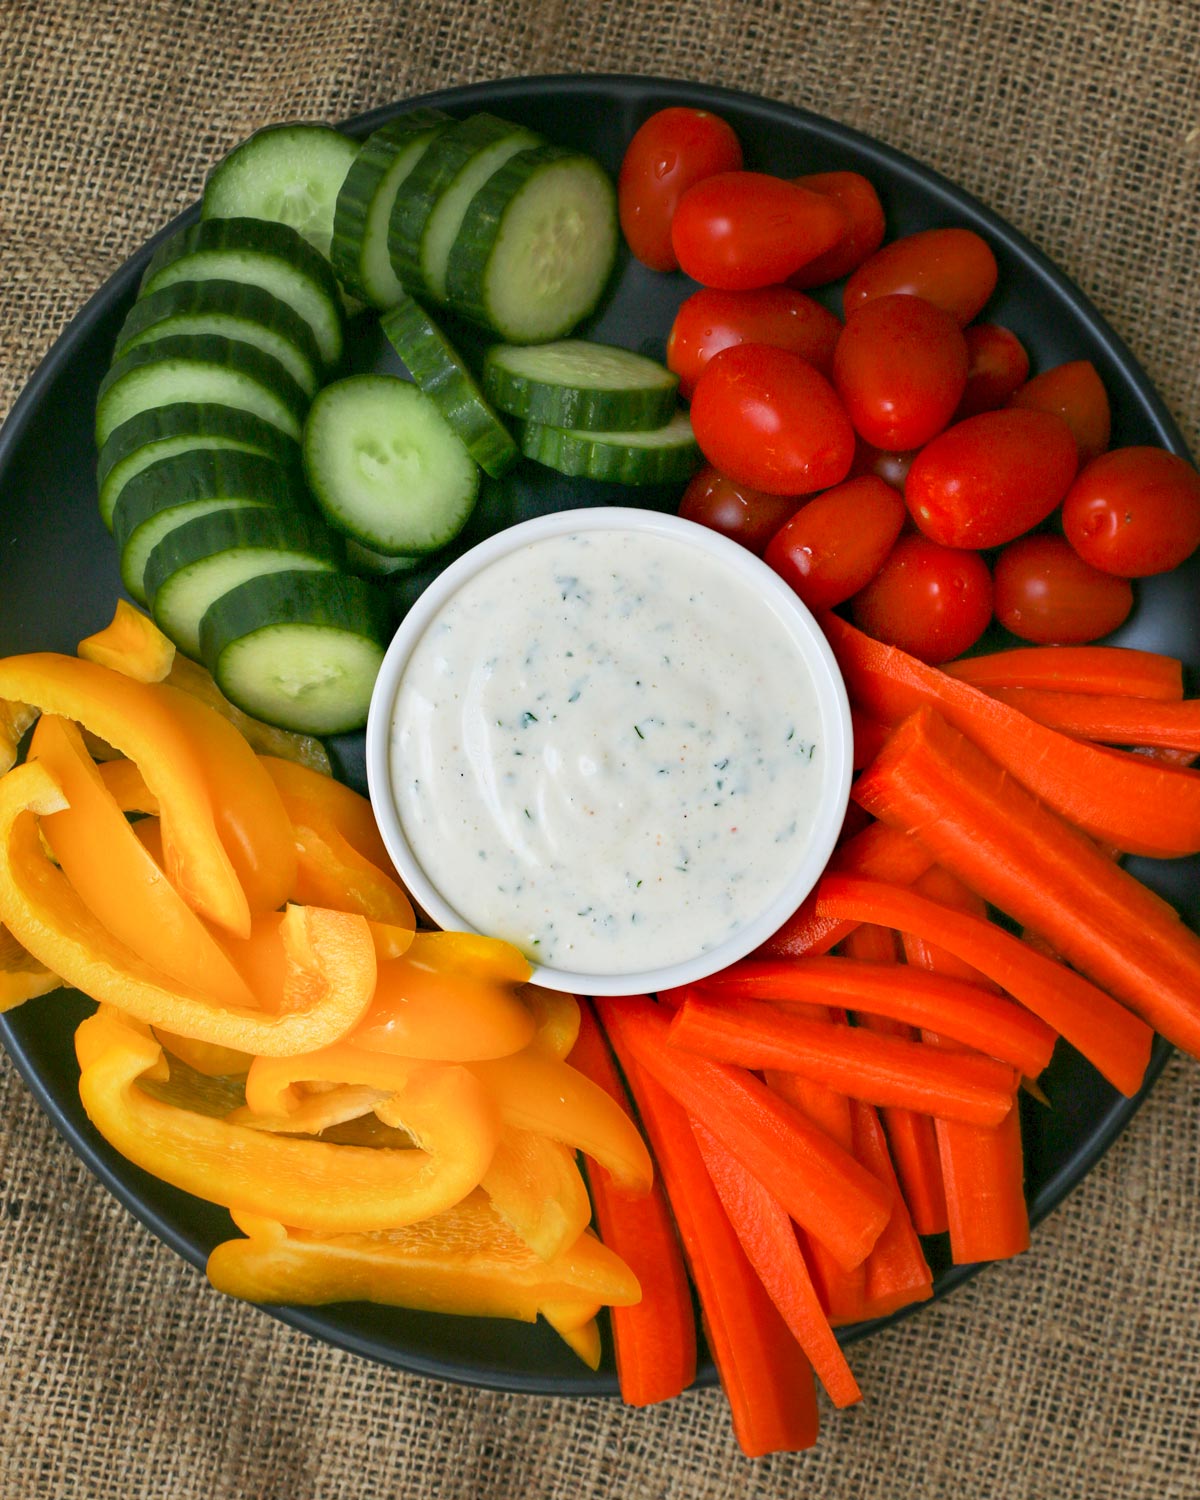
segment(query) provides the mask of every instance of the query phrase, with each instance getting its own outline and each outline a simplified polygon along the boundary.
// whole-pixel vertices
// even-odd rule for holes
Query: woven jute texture
[[[391,1372],[325,1347],[217,1294],[107,1196],[57,1136],[5,1058],[0,1073],[0,1498],[333,1500],[377,1496],[672,1500],[805,1495],[846,1500],[1198,1500],[1200,1473],[1200,1068],[1174,1061],[1126,1136],[1039,1231],[1033,1251],[853,1352],[866,1403],[828,1418],[816,1452],[751,1464],[739,1457],[719,1392],[692,1393],[660,1410],[476,1392]],[[717,82],[803,105],[869,132],[940,169],[1018,225],[1086,289],[1140,358],[1193,443],[1200,437],[1200,276],[1200,7],[1191,0],[783,0],[608,0],[136,0],[0,0],[0,413],[5,412],[69,317],[143,239],[194,198],[212,161],[258,124],[291,117],[336,119],[430,89],[491,78],[568,71],[623,71]]]

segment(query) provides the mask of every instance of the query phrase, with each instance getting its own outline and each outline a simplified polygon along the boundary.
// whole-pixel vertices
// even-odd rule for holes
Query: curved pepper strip
[[[346,785],[301,764],[263,752],[259,758],[276,786],[290,817],[323,835],[336,832],[365,860],[384,873],[394,871],[378,827],[370,801]]]
[[[85,750],[80,733],[69,720],[45,713],[36,724],[29,751],[30,759],[45,766],[70,805],[41,819],[41,831],[62,871],[85,906],[112,936],[166,979],[208,996],[213,1004],[255,1008],[254,996],[209,931],[168,881],[107,790],[107,784]]]
[[[518,997],[518,986],[528,979],[530,967],[520,952],[506,943],[473,934],[438,932],[417,934],[401,959],[380,963],[375,993],[370,1007],[352,1038],[356,1045],[383,1053],[445,1061],[467,1062],[509,1055],[527,1046],[534,1036],[534,1018]]]
[[[492,1207],[525,1244],[544,1260],[551,1260],[576,1240],[591,1220],[591,1205],[586,1187],[571,1150],[546,1136],[508,1126],[502,1129],[493,1158],[480,1184],[491,1200]]]
[[[229,1295],[260,1302],[312,1305],[360,1299],[418,1310],[476,1316],[504,1317],[532,1323],[545,1304],[591,1300],[604,1305],[633,1305],[641,1296],[636,1279],[621,1260],[586,1231],[566,1252],[547,1263],[528,1250],[492,1211],[484,1194],[476,1191],[441,1215],[393,1232],[318,1236],[239,1212],[233,1217],[248,1238],[218,1244],[208,1259],[208,1276],[215,1288]]]
[[[35,814],[48,815],[66,807],[62,792],[42,763],[29,761],[0,778],[0,918],[20,944],[64,982],[151,1025],[158,1024],[197,1040],[269,1056],[321,1047],[351,1030],[370,1003],[376,968],[373,943],[364,918],[297,906],[274,920],[281,945],[285,1007],[279,1012],[214,1005],[210,994],[165,982],[162,975],[113,937],[93,915],[43,849]]]
[[[458,1115],[463,1091],[447,1073],[423,1069],[410,1079],[404,1103],[429,1149],[403,1150],[365,1148],[271,1134],[163,1102],[139,1086],[139,1080],[163,1068],[163,1050],[144,1027],[133,1024],[107,1005],[77,1028],[76,1049],[81,1068],[80,1095],[87,1114],[101,1135],[130,1161],[172,1185],[230,1209],[264,1216],[303,1229],[333,1234],[394,1228],[439,1214],[472,1191],[486,1167],[498,1132],[488,1108]]]
[[[14,1008],[28,1000],[49,993],[63,985],[63,980],[32,956],[4,926],[0,923],[0,1014]]]
[[[533,1049],[550,1057],[566,1060],[576,1043],[580,1031],[581,1019],[579,1003],[574,995],[549,989],[535,984],[526,984],[519,991],[522,1000],[532,1012],[536,1029],[531,1044]]]
[[[579,1302],[555,1301],[542,1306],[542,1315],[573,1352],[593,1371],[599,1368],[602,1352],[601,1336],[595,1313],[598,1309],[595,1305]]]
[[[104,785],[122,813],[132,813],[157,819],[159,815],[159,801],[149,790],[138,766],[131,760],[122,758],[96,764],[96,769]]]
[[[228,930],[245,933],[249,927],[250,907],[218,825],[206,755],[212,754],[216,744],[199,743],[176,708],[175,698],[185,698],[160,684],[144,684],[90,662],[49,652],[0,659],[0,707],[10,739],[13,726],[47,711],[75,721],[135,761],[161,808],[170,880],[194,909]],[[241,752],[254,756],[229,726],[224,726],[229,739],[222,739],[220,753],[229,753],[241,765]],[[16,743],[0,745],[0,771],[7,770],[15,758]],[[236,783],[239,799],[252,798],[261,790],[254,779]]]
[[[118,599],[112,620],[108,626],[79,642],[77,649],[78,656],[143,682],[161,682],[170,673],[176,654],[175,646],[150,617],[123,599]]]
[[[654,1171],[647,1147],[631,1119],[605,1091],[568,1064],[529,1049],[511,1056],[468,1065],[476,1077],[492,1092],[504,1124],[551,1137],[599,1162],[623,1189],[636,1195],[650,1191]]]
[[[280,1134],[313,1135],[368,1115],[391,1097],[388,1091],[367,1086],[346,1084],[331,1086],[312,1091],[306,1090],[302,1085],[295,1088],[295,1098],[286,1115],[268,1117],[260,1116],[247,1107],[235,1110],[226,1117],[230,1122]]]
[[[151,1030],[167,1053],[183,1062],[200,1074],[213,1078],[229,1078],[244,1077],[253,1061],[253,1055],[239,1050],[180,1036],[161,1026],[155,1026]]]

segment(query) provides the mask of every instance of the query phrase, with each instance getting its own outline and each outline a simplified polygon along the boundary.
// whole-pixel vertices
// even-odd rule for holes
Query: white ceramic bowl
[[[822,777],[816,813],[808,842],[799,846],[796,866],[774,900],[720,943],[685,960],[658,968],[598,974],[542,966],[535,969],[533,979],[546,987],[574,993],[615,994],[648,993],[696,981],[744,957],[781,926],[816,884],[839,834],[848,801],[852,761],[852,742],[848,701],[841,675],[822,631],[789,586],[751,552],[710,529],[668,514],[628,508],[602,507],[558,512],[504,529],[461,556],[431,583],[406,615],[385,656],[372,697],[366,733],[366,766],[371,800],[385,845],[417,904],[444,930],[476,931],[454,907],[454,892],[439,890],[426,875],[404,831],[392,787],[389,762],[396,697],[411,656],[432,620],[464,584],[505,556],[544,539],[594,530],[648,533],[685,543],[716,561],[753,590],[782,624],[810,672],[819,711]]]

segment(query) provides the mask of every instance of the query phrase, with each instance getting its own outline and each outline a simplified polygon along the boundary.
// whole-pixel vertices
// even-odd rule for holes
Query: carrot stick
[[[854,770],[861,770],[870,763],[881,748],[889,733],[887,725],[860,712],[852,706],[851,711],[853,758],[852,764]]]
[[[743,1000],[781,1002],[830,1003],[922,1027],[937,1029],[981,1052],[1010,1063],[1034,1078],[1048,1066],[1056,1038],[1055,1032],[1025,1008],[984,988],[945,975],[913,970],[905,964],[826,955],[789,960],[746,960],[691,988],[694,1000],[724,1003]]]
[[[898,831],[876,822],[835,849],[828,868],[899,884],[909,884],[934,861],[921,844]],[[815,912],[815,893],[803,902],[795,914],[752,955],[756,958],[784,958],[826,953],[859,924],[819,919]]]
[[[747,1071],[686,1053],[668,1044],[668,1014],[652,1002],[641,998],[602,1003],[601,1015],[611,1036],[616,1036],[644,1070],[694,1117],[704,1120],[754,1175],[778,1198],[796,1222],[818,1238],[848,1268],[863,1262],[887,1220],[891,1207],[886,1193],[853,1157]]]
[[[848,958],[866,963],[896,963],[898,954],[897,936],[891,929],[874,924],[862,924],[849,933],[841,945],[843,954]]]
[[[705,1125],[693,1119],[692,1128],[705,1165],[739,1241],[763,1285],[836,1407],[844,1408],[862,1399],[860,1390],[819,1301],[797,1239],[795,1227],[784,1209]]]
[[[1183,693],[1182,665],[1178,659],[1130,648],[1103,646],[1027,647],[963,659],[947,664],[942,670],[956,679],[988,690],[1018,688],[1055,690],[1075,694],[1113,695],[1163,701],[1181,700]]]
[[[587,1172],[592,1201],[602,1241],[613,1249],[634,1272],[643,1290],[640,1304],[610,1310],[620,1388],[624,1402],[637,1408],[670,1399],[692,1384],[696,1369],[696,1337],[692,1301],[683,1259],[663,1187],[657,1178],[647,1195],[633,1197],[616,1185],[603,1169],[589,1162]],[[579,1035],[570,1055],[570,1064],[609,1094],[628,1113],[629,1101],[591,1009],[586,1002],[581,1005]]]
[[[1012,935],[984,920],[951,910],[907,889],[843,875],[826,876],[819,887],[818,910],[832,916],[882,923],[933,941],[989,976],[1079,1050],[1120,1091],[1130,1096],[1141,1086],[1149,1059],[1152,1034],[1147,1026],[1085,978],[1037,954]]]
[[[950,953],[911,934],[900,934],[906,961],[913,966],[978,985],[995,993],[1001,993],[1000,987],[992,980]],[[985,919],[988,915],[986,902],[944,867],[935,864],[913,883],[912,889],[951,908]],[[1042,950],[1047,956],[1058,959],[1048,946]],[[1028,941],[1028,934],[1022,934],[1023,940]]]
[[[993,905],[1047,938],[1065,959],[1115,996],[1176,1046],[1200,1057],[1200,938],[1185,926],[1173,908],[1042,806],[977,749],[928,710],[916,716],[893,735],[887,750],[859,782],[855,793],[869,809],[916,831],[938,859]],[[1055,971],[1061,989],[1066,971]]]
[[[866,1102],[891,1104],[981,1124],[997,1124],[1011,1106],[1018,1077],[1009,1065],[982,1057],[960,1058],[917,1043],[882,1037],[861,1030],[795,1018],[778,1005],[750,1000],[713,1000],[696,997],[685,1002],[671,1023],[670,1040],[673,1046],[712,1060],[754,1069],[767,1068],[800,1073]]]
[[[932,1295],[932,1276],[911,1217],[901,1193],[881,1123],[874,1109],[855,1099],[851,1104],[857,1157],[863,1165],[893,1190],[893,1214],[867,1260],[866,1283],[866,1315],[871,1317],[887,1316],[916,1301],[928,1300]]]
[[[1041,725],[976,688],[891,647],[880,644],[832,614],[821,621],[842,670],[849,693],[862,711],[894,725],[922,706],[931,706],[1047,805],[1095,837],[1132,853],[1158,857],[1186,856],[1200,851],[1200,772],[1164,766],[1071,738]]]
[[[709,1176],[683,1107],[640,1067],[626,1038],[623,1014],[631,1001],[604,999],[596,1002],[602,1023],[627,1078],[667,1190],[704,1316],[707,1337],[730,1407],[735,1433],[746,1456],[757,1457],[776,1451],[801,1451],[816,1442],[818,1419],[811,1367],[748,1261]]]
[[[1170,749],[1194,754],[1200,751],[1200,699],[1170,702],[1101,695],[1089,695],[1024,688],[996,688],[987,688],[989,696],[1021,712],[1045,726],[1082,739],[1112,745]]]

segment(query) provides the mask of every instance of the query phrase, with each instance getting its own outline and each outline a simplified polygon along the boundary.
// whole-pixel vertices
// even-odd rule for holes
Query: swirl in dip
[[[403,834],[430,884],[471,927],[515,944],[535,963],[599,977],[645,971],[693,959],[733,937],[781,897],[809,848],[828,789],[821,703],[802,644],[768,586],[681,534],[594,524],[510,549],[473,574],[433,613],[401,673],[391,719],[389,781]]]

